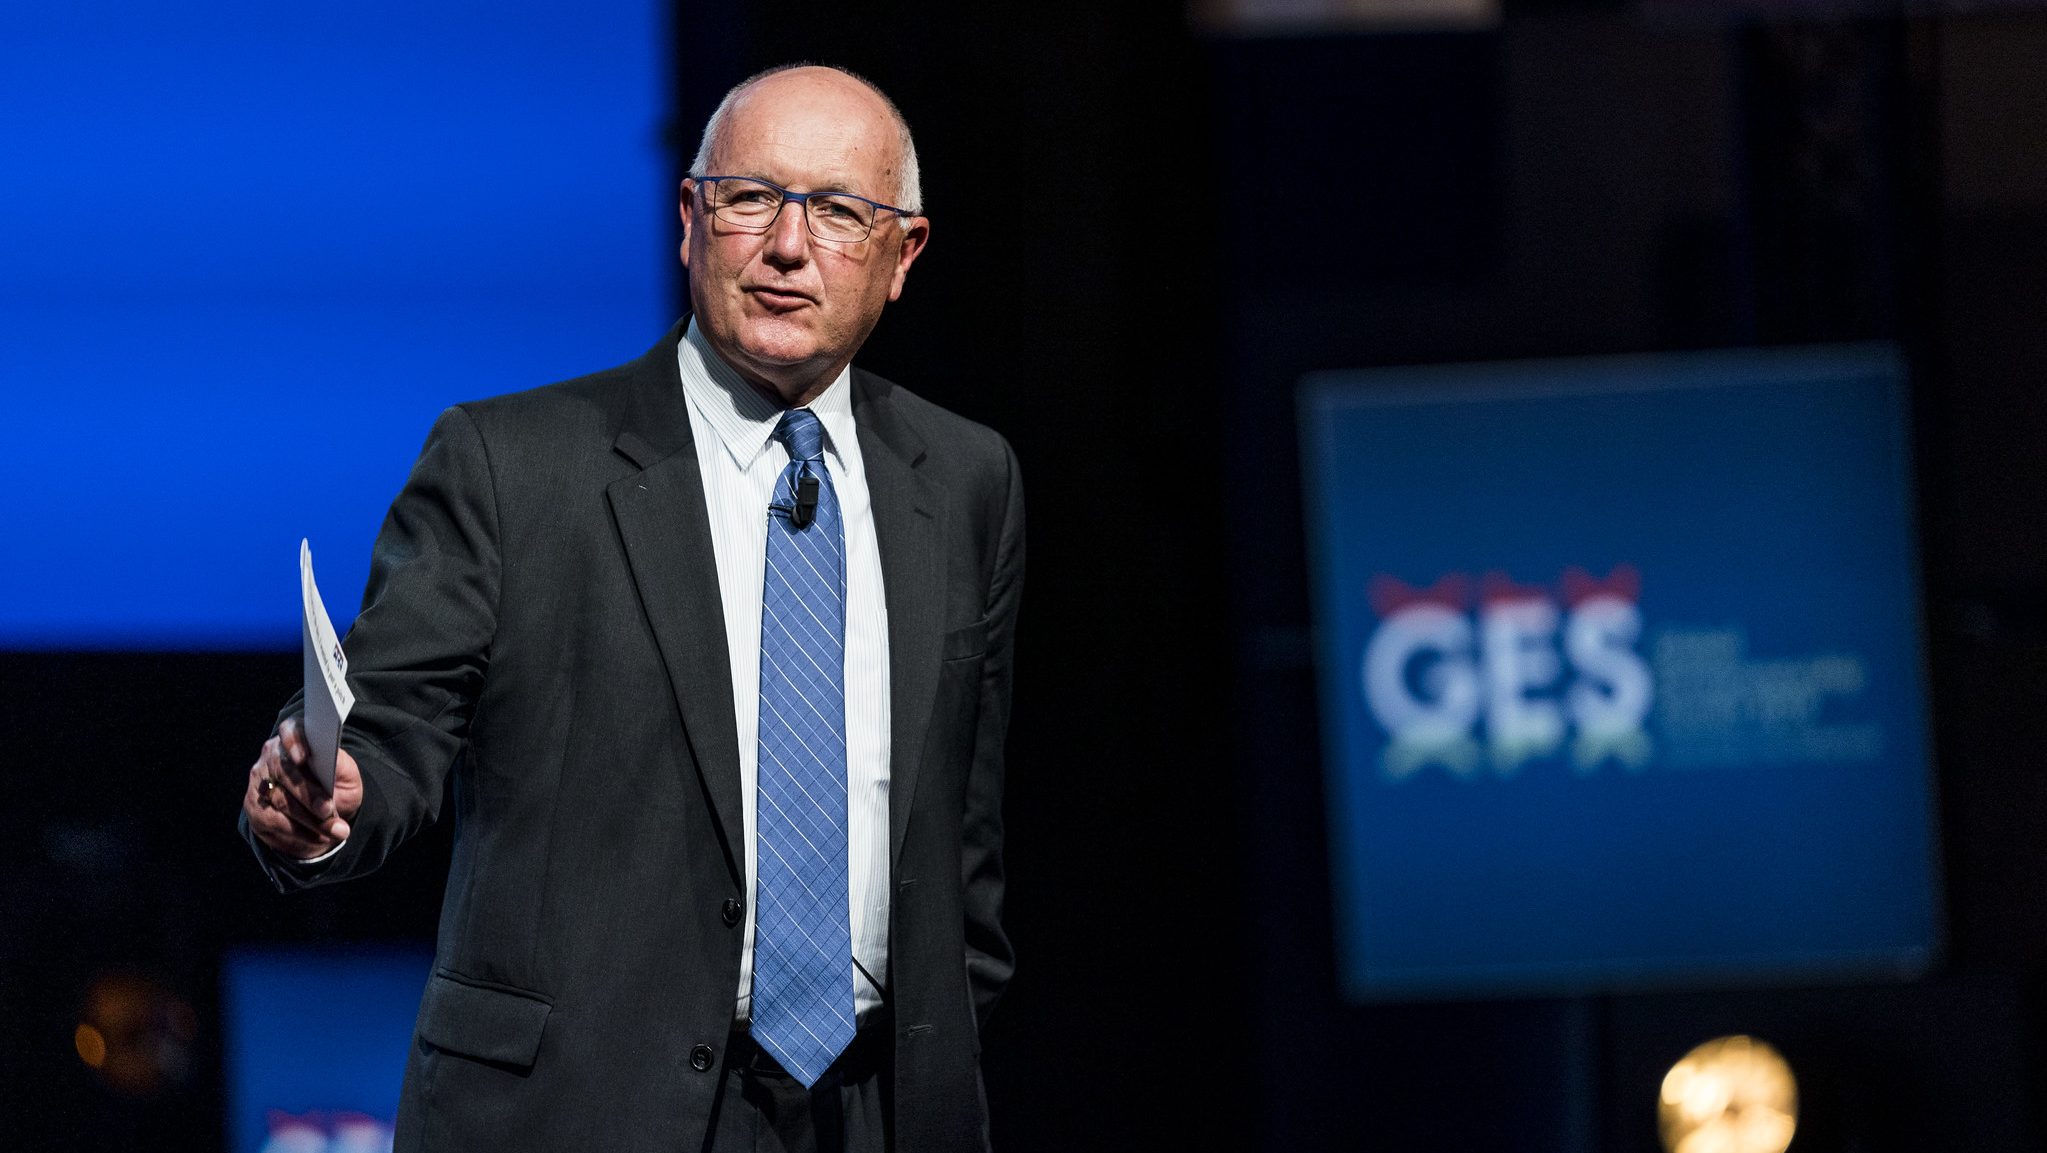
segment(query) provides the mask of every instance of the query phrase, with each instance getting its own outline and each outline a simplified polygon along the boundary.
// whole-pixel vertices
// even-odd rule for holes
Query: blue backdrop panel
[[[270,1153],[310,1149],[388,1149],[416,1013],[433,959],[428,947],[360,946],[356,947],[247,949],[230,954],[223,968],[224,1031],[230,1148],[237,1153]]]
[[[1938,940],[1933,824],[1902,369],[1889,349],[1857,347],[1318,374],[1303,382],[1302,409],[1338,941],[1345,989],[1355,998],[1566,990],[1733,978],[1918,972]]]
[[[664,9],[652,1],[441,3],[213,0],[201,6],[91,0],[76,4],[0,6],[0,303],[0,647],[294,647],[297,643],[296,546],[309,535],[330,609],[346,629],[366,579],[369,545],[435,414],[448,404],[599,368],[642,352],[668,324],[674,278],[672,173],[658,137],[666,101]]]

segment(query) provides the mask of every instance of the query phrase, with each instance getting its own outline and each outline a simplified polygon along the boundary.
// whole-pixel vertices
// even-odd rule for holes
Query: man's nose
[[[770,227],[766,239],[766,249],[771,257],[782,263],[800,263],[807,257],[809,238],[806,215],[806,203],[785,199]]]

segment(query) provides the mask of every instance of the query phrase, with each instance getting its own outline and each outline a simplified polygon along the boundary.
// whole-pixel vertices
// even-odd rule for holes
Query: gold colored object
[[[1695,1047],[1673,1066],[1663,1080],[1658,1112],[1662,1144],[1669,1153],[1783,1153],[1790,1144],[1796,1127],[1798,1105],[1796,1080],[1782,1056],[1768,1044],[1743,1034],[1715,1039]]]
[[[74,1032],[74,1044],[79,1055],[86,1065],[95,1069],[103,1068],[107,1054],[107,1047],[104,1035],[95,1027],[88,1023],[79,1023]]]
[[[120,1096],[138,1100],[152,1099],[188,1080],[199,1035],[199,1018],[191,1005],[153,975],[111,969],[97,975],[88,987],[74,1034],[74,1046],[80,1060],[93,1071],[100,1084]]]

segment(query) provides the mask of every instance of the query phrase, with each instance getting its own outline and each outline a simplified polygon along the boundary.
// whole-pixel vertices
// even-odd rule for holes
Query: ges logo
[[[1652,749],[1644,726],[1656,695],[1651,669],[1635,649],[1643,630],[1639,572],[1622,564],[1601,580],[1576,567],[1565,570],[1556,589],[1520,585],[1495,572],[1475,583],[1467,574],[1449,573],[1423,589],[1382,574],[1372,579],[1368,594],[1379,620],[1362,653],[1363,695],[1371,714],[1388,736],[1382,764],[1390,779],[1405,779],[1433,765],[1465,778],[1486,767],[1502,777],[1566,749],[1576,771],[1589,774],[1610,761],[1637,771],[1648,766]]]

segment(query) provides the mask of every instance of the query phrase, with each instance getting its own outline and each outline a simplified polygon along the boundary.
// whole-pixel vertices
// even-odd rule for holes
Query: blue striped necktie
[[[855,1029],[848,892],[849,877],[844,675],[845,569],[841,510],[823,459],[823,425],[807,408],[786,411],[775,433],[792,458],[780,476],[768,514],[767,553],[762,612],[756,830],[757,872],[751,1031],[755,1041],[806,1087],[812,1085],[853,1038]],[[799,497],[814,490],[814,506]]]

